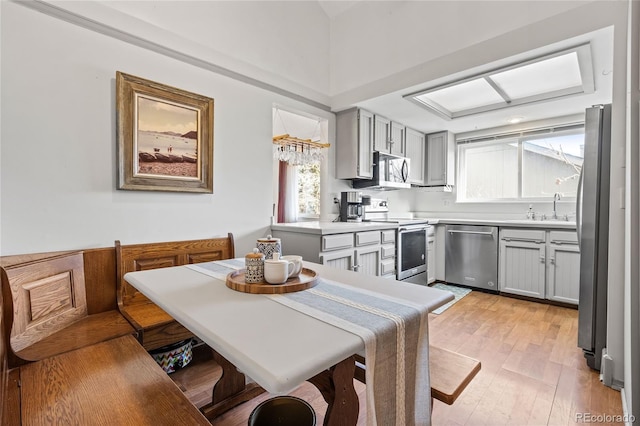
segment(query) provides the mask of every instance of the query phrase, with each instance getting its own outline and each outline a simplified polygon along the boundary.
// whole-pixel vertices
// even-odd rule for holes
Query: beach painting
[[[198,179],[199,170],[198,165],[198,132],[199,110],[176,104],[159,99],[138,95],[136,104],[137,110],[137,116],[135,146],[138,155],[135,163],[136,175],[158,175],[170,178],[185,179]]]
[[[208,97],[117,71],[116,76],[116,86],[118,154],[118,189],[213,193],[213,147],[214,99]]]

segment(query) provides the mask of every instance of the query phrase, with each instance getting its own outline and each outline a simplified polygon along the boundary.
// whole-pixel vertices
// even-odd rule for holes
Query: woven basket
[[[149,352],[154,359],[167,374],[175,372],[178,369],[186,366],[192,359],[192,339],[188,339],[176,343],[159,348]]]

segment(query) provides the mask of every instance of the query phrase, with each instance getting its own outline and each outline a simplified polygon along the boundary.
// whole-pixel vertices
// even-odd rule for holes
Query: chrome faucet
[[[561,195],[560,193],[555,193],[554,196],[553,202],[553,206],[552,219],[558,219],[557,212],[556,204],[559,199],[560,201]]]

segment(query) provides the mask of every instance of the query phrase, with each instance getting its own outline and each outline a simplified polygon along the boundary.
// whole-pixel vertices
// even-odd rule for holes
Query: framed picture
[[[210,98],[117,71],[116,76],[118,159],[118,188],[128,190],[173,191],[207,193],[213,193],[213,148],[214,100]]]

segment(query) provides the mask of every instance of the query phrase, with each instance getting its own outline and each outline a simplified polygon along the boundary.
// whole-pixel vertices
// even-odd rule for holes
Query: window
[[[298,216],[319,216],[320,212],[320,164],[317,162],[311,164],[301,165],[297,166],[298,209]]]
[[[279,222],[295,222],[301,219],[318,218],[320,214],[321,186],[321,174],[326,172],[326,168],[321,167],[321,162],[326,160],[322,151],[330,145],[325,144],[328,125],[328,120],[300,112],[293,112],[277,107],[273,107],[273,131],[274,155],[276,175],[274,181],[275,186],[274,191],[277,201],[278,212],[277,217]]]
[[[443,85],[430,88],[406,95],[405,98],[447,119],[451,119],[503,108],[583,93],[593,93],[595,89],[590,44],[585,44],[577,47],[540,57]]]
[[[459,175],[458,201],[525,200],[548,199],[558,192],[565,198],[575,197],[579,176],[583,161],[584,131],[581,129],[556,132],[547,131],[526,133],[492,138],[481,141],[464,141],[458,143]]]

